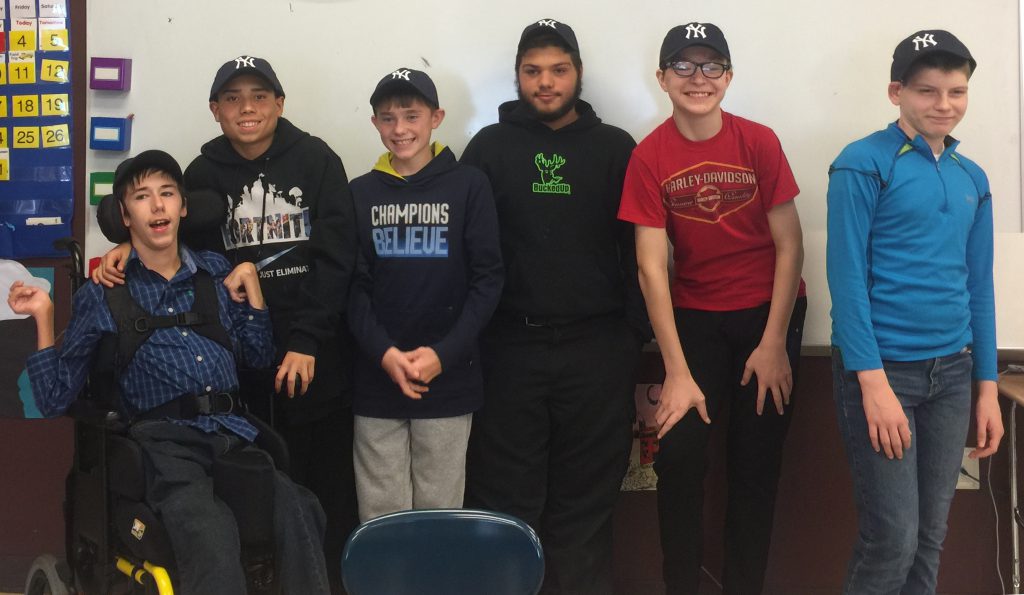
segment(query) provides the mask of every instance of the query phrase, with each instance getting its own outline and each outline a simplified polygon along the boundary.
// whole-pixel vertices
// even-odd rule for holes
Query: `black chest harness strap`
[[[194,332],[216,342],[232,353],[233,347],[227,331],[220,321],[218,299],[213,279],[208,272],[199,268],[193,276],[194,290],[194,302],[190,311],[169,315],[159,316],[150,314],[135,301],[126,285],[118,285],[112,288],[104,288],[105,300],[117,327],[117,348],[113,359],[115,374],[119,376],[128,366],[138,350],[158,328],[187,327]],[[133,421],[168,417],[187,419],[202,415],[237,412],[243,409],[236,396],[228,393],[208,393],[197,395],[185,395],[150,410],[134,416]]]

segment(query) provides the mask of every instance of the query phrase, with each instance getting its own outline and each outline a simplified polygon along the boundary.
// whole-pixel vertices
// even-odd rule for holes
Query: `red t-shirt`
[[[672,299],[675,307],[717,311],[737,310],[754,307],[771,301],[775,263],[775,248],[768,225],[767,212],[774,206],[794,199],[799,190],[778,138],[769,127],[723,112],[723,127],[712,139],[696,142],[688,140],[680,134],[671,118],[662,123],[637,146],[628,165],[619,212],[620,219],[644,226],[665,228],[674,246],[674,278],[672,284]],[[804,296],[805,288],[801,280],[799,294]]]

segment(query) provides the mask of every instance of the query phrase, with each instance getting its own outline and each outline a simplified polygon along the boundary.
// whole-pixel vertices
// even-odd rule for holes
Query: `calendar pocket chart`
[[[0,258],[21,258],[61,256],[52,246],[53,240],[71,235],[74,187],[73,181],[71,64],[72,58],[67,0],[1,0],[3,18],[0,22]]]

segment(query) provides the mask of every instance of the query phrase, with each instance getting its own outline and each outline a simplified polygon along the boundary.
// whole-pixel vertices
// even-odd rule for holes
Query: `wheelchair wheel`
[[[70,592],[65,581],[70,578],[70,573],[64,563],[59,561],[52,554],[44,554],[36,559],[29,571],[25,589],[25,595],[69,595]]]

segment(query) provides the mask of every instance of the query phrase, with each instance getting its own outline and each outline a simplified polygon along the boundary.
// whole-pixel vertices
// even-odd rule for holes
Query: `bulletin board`
[[[52,247],[53,240],[70,236],[74,201],[71,85],[72,59],[68,0],[0,0],[0,156],[0,258],[22,258],[63,256]]]

